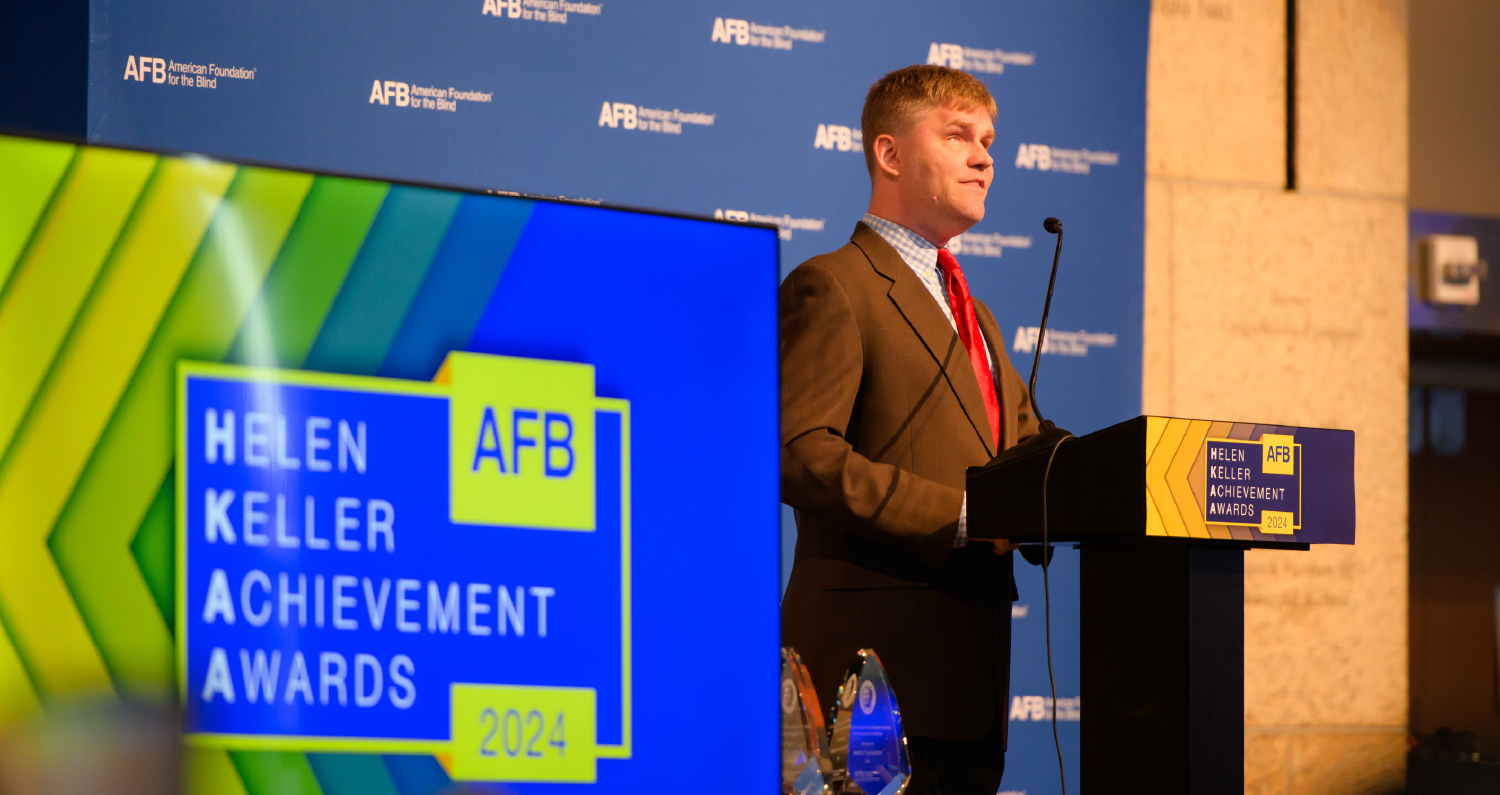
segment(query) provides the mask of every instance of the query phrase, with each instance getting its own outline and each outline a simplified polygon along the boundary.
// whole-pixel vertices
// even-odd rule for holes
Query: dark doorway
[[[1410,657],[1411,730],[1421,736],[1445,727],[1477,734],[1480,752],[1489,760],[1500,759],[1500,670],[1497,666],[1497,610],[1500,604],[1500,427],[1500,341],[1474,338],[1445,339],[1413,334],[1410,442]]]

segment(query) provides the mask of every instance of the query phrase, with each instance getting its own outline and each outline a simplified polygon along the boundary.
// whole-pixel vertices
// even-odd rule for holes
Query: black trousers
[[[985,737],[970,741],[950,741],[916,736],[908,738],[908,748],[912,770],[912,779],[906,795],[995,795],[1000,786],[1005,764],[1005,711],[999,711],[994,725]]]

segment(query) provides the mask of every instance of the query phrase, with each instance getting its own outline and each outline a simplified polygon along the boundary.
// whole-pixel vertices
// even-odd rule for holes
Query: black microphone
[[[1053,262],[1038,336],[1035,344],[1034,359],[1028,386],[1029,396],[1033,411],[1039,421],[1044,423],[1044,432],[1051,424],[1044,419],[1037,406],[1036,395],[1036,380],[1040,356],[1042,352],[1052,297],[1054,289],[1062,241],[1062,224],[1056,217],[1048,217],[1043,222],[1044,230],[1057,236]]]
[[[1070,432],[1059,428],[1051,421],[1044,418],[1037,407],[1036,394],[1036,381],[1040,358],[1044,344],[1048,317],[1055,284],[1062,242],[1062,224],[1056,217],[1047,217],[1043,224],[1045,230],[1058,236],[1041,320],[1035,345],[1033,364],[1028,385],[1028,395],[1033,413],[1039,422],[1038,434],[998,454],[985,467],[993,467],[1041,451],[1053,450],[1061,440],[1074,436]]]

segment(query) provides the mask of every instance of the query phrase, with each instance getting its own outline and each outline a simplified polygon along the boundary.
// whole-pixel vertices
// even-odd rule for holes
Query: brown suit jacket
[[[796,509],[798,535],[794,566],[782,607],[783,643],[797,649],[810,669],[821,703],[831,706],[841,675],[860,647],[874,647],[888,670],[908,735],[951,740],[978,739],[1007,716],[1012,555],[995,556],[987,543],[953,549],[968,467],[986,463],[996,452],[975,373],[953,327],[914,272],[879,234],[859,223],[847,246],[803,263],[780,286],[782,500]],[[1002,335],[989,309],[975,301],[996,374],[1005,448],[1037,432],[1024,385],[1007,357]]]

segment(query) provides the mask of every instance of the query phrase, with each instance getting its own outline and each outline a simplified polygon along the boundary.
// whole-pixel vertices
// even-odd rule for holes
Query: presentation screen
[[[114,695],[178,706],[194,792],[272,792],[309,778],[325,791],[434,792],[455,782],[502,782],[506,792],[642,792],[668,781],[741,793],[773,791],[779,774],[777,242],[776,228],[242,165],[210,159],[0,136],[0,618],[0,718],[20,722],[55,700]],[[725,708],[734,725],[711,731]]]

